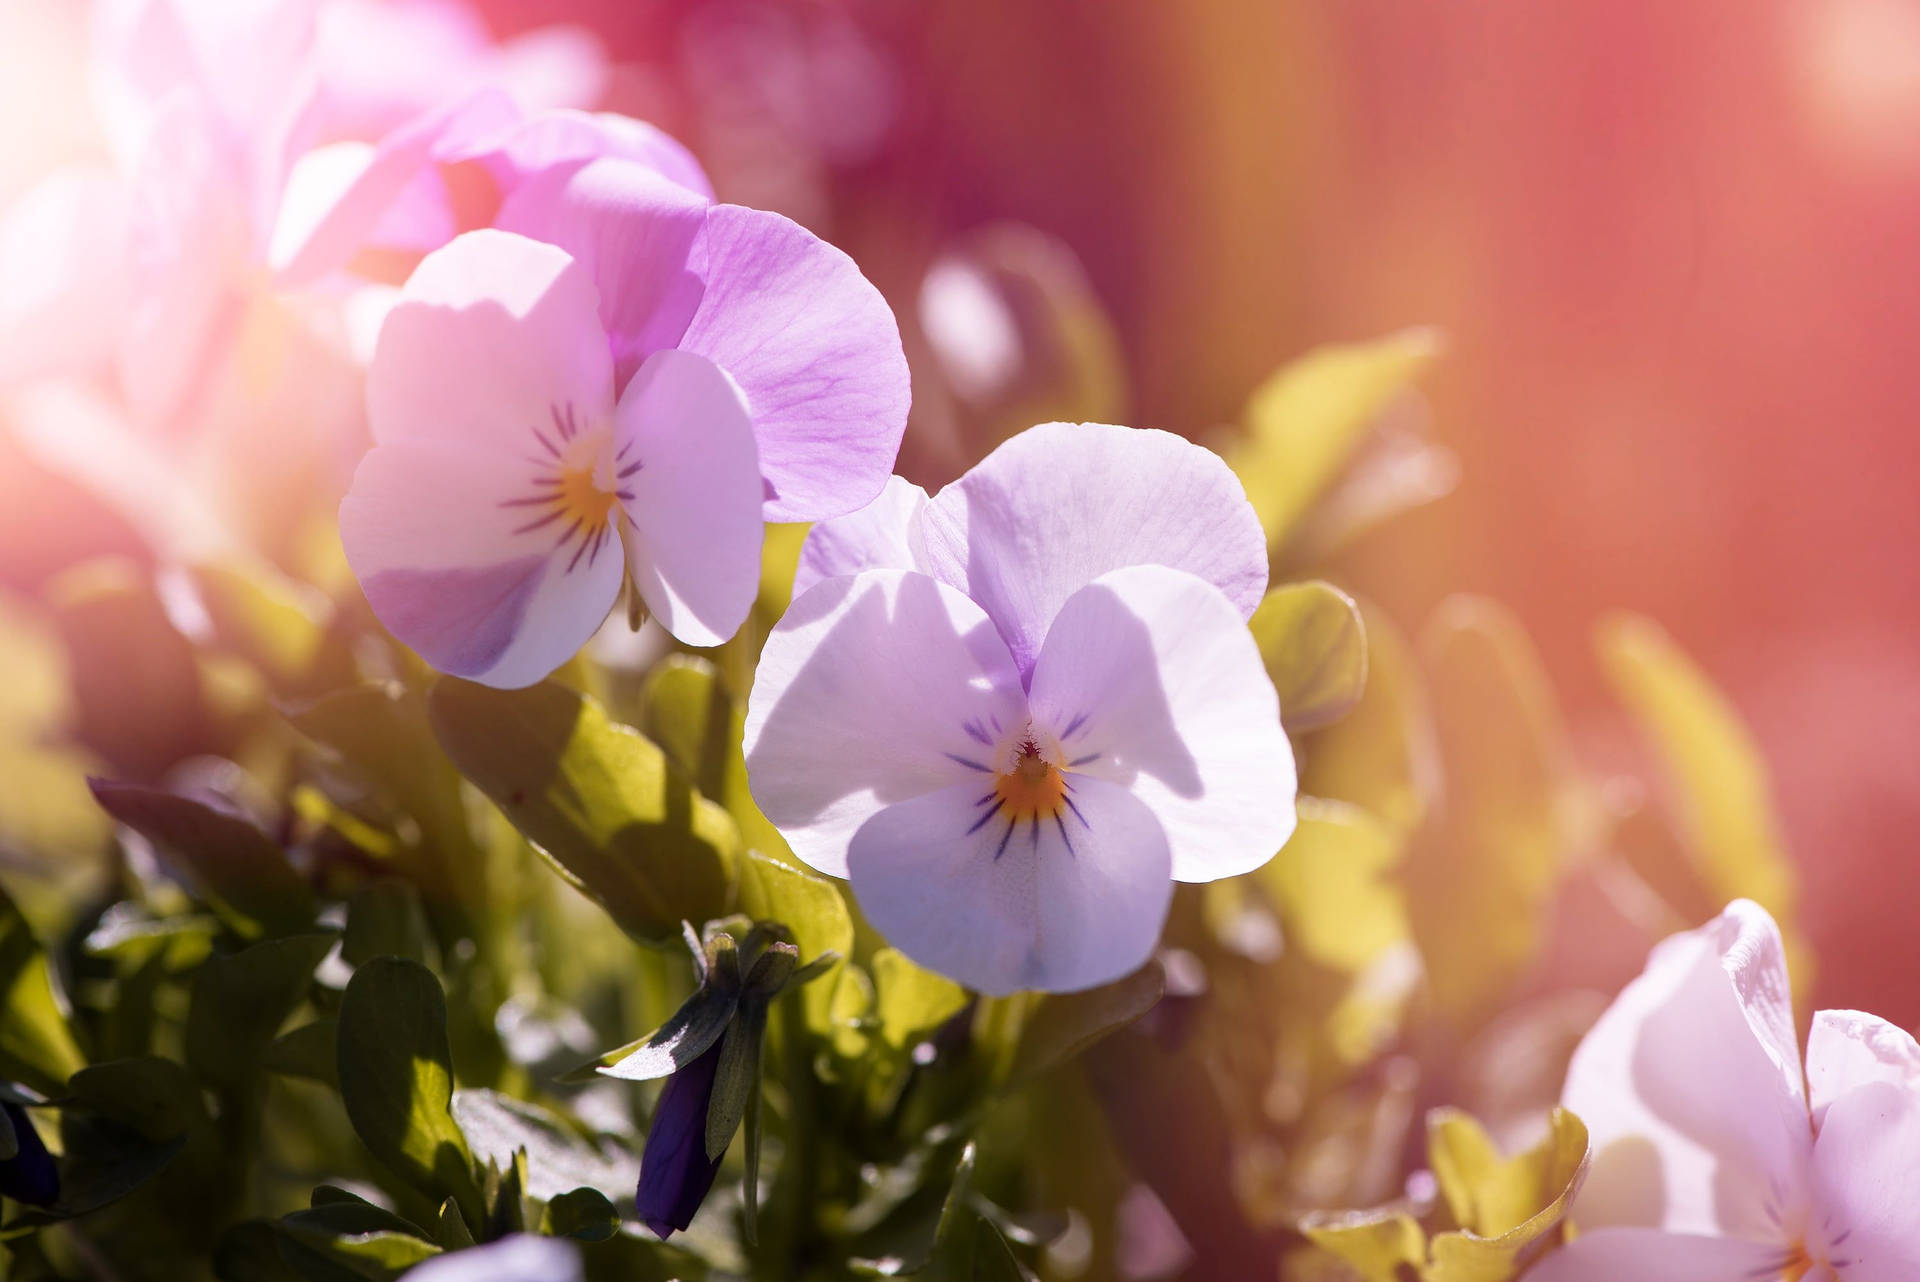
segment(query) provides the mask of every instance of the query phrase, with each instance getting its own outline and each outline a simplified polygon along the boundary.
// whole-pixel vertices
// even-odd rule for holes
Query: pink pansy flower
[[[1083,989],[1127,974],[1152,955],[1176,880],[1203,881],[1245,872],[1267,861],[1294,827],[1294,765],[1273,689],[1245,624],[1267,583],[1265,538],[1238,482],[1217,456],[1167,433],[1097,425],[1049,424],[1019,435],[933,498],[897,478],[875,505],[810,533],[793,604],[765,645],[749,704],[744,740],[755,799],[801,859],[826,874],[848,878],[867,916],[912,959],[984,992]]]
[[[1910,1035],[1869,1014],[1828,1010],[1814,1015],[1803,1071],[1781,938],[1773,919],[1752,902],[1738,901],[1707,926],[1665,940],[1580,1045],[1571,1064],[1562,1101],[1588,1125],[1596,1157],[1572,1215],[1581,1235],[1528,1273],[1528,1282],[1659,1282],[1909,1282],[1920,1277],[1920,1047]]]
[[[602,315],[621,384],[654,352],[671,347],[702,356],[725,370],[739,387],[753,415],[769,521],[817,521],[853,512],[880,494],[897,453],[910,401],[909,376],[894,319],[884,300],[847,256],[779,214],[714,202],[697,164],[670,138],[638,122],[574,112],[547,112],[524,118],[498,98],[480,95],[390,137],[308,233],[283,267],[288,279],[305,279],[344,264],[366,246],[415,253],[480,222],[557,245],[587,265],[599,287]]]
[[[715,645],[735,632],[750,608],[758,585],[762,488],[748,407],[728,374],[703,356],[671,349],[655,351],[622,384],[601,315],[605,303],[586,264],[553,246],[493,229],[463,235],[422,261],[381,331],[368,376],[368,414],[375,447],[361,463],[339,516],[347,555],[374,610],[394,634],[443,671],[501,687],[532,684],[564,662],[603,622],[627,577],[662,626],[688,644]]]

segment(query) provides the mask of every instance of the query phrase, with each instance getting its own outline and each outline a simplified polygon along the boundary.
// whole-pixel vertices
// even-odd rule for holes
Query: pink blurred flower
[[[1529,1272],[1529,1282],[1609,1282],[1622,1278],[1734,1282],[1776,1277],[1797,1282],[1907,1282],[1920,1275],[1920,1219],[1913,1196],[1920,1183],[1920,1044],[1881,1019],[1849,1010],[1815,1014],[1803,1072],[1782,945],[1776,924],[1758,905],[1738,900],[1706,927],[1665,940],[1578,1048],[1562,1098],[1589,1126],[1596,1159],[1572,1215],[1582,1234]]]
[[[1294,764],[1271,685],[1245,623],[1266,588],[1265,538],[1238,482],[1216,455],[1166,433],[1096,425],[1047,424],[1017,436],[933,499],[897,477],[877,504],[810,533],[792,607],[765,644],[743,733],[755,799],[804,862],[830,875],[848,878],[870,920],[912,959],[986,993],[1087,988],[1131,972],[1152,955],[1176,880],[1205,881],[1245,872],[1272,857],[1293,830]]]

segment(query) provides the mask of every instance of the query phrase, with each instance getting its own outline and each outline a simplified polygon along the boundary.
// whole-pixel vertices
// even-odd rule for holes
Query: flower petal
[[[983,613],[960,593],[922,574],[881,569],[823,582],[796,600],[765,642],[749,701],[742,739],[755,802],[803,861],[828,875],[847,876],[847,848],[856,830],[882,808],[962,782],[988,780],[994,736],[1019,724],[1027,715],[1011,660]]]
[[[1777,1245],[1736,1239],[1666,1232],[1641,1228],[1605,1228],[1586,1232],[1570,1244],[1541,1258],[1525,1275],[1527,1282],[1651,1282],[1662,1279],[1689,1282],[1749,1282],[1778,1275],[1786,1253]]]
[[[418,1265],[403,1274],[403,1282],[580,1282],[584,1276],[578,1250],[571,1242],[557,1238],[524,1233],[513,1234],[484,1245],[441,1254]]]
[[[916,528],[917,519],[929,500],[924,490],[900,477],[892,476],[880,497],[860,510],[813,526],[804,542],[792,589],[796,597],[823,579],[878,568],[925,570],[924,560],[915,550],[919,540]]]
[[[104,365],[113,357],[128,305],[128,193],[118,177],[101,167],[76,166],[58,171],[18,198],[0,219],[0,385],[48,374],[80,373]]]
[[[985,994],[1004,994],[1026,989],[1076,991],[1121,978],[1150,959],[1172,898],[1171,861],[1164,835],[1150,810],[1123,787],[1086,777],[1071,782],[1072,810],[1017,822],[995,815],[982,824],[981,794],[992,786],[971,780],[885,808],[855,833],[848,858],[852,887],[866,917],[912,960]]]
[[[698,355],[663,350],[649,357],[621,396],[616,412],[615,486],[635,532],[627,542],[628,566],[649,610],[670,633],[688,645],[712,646],[729,639],[745,620],[758,593],[764,527],[761,518],[761,488],[752,427],[738,391],[721,371]]]
[[[421,262],[383,326],[368,375],[369,426],[376,441],[438,439],[527,459],[539,456],[552,437],[554,417],[570,407],[588,430],[606,423],[613,407],[611,360],[597,314],[597,298],[589,273],[560,249],[508,233],[484,230],[463,235]]]
[[[763,475],[769,487],[767,521],[820,521],[856,510],[881,494],[898,452],[910,401],[909,374],[894,316],[879,292],[845,254],[779,214],[720,204],[709,211],[702,240],[704,293],[679,345],[719,364],[741,386],[753,414]]]
[[[1920,1214],[1916,1214],[1916,1190],[1920,1188],[1920,1090],[1882,1080],[1860,1084],[1830,1103],[1814,1148],[1815,1216],[1810,1231],[1821,1235],[1827,1258],[1846,1282],[1909,1282],[1920,1277]]]
[[[1876,1016],[1855,1011],[1827,1010],[1816,1012],[1809,1036],[1806,1064],[1812,1114],[1818,1128],[1829,1105],[1853,1088],[1870,1081],[1887,1081],[1920,1093],[1920,1045],[1911,1034]]]
[[[1596,1160],[1573,1215],[1584,1225],[1653,1224],[1678,1232],[1722,1232],[1758,1237],[1774,1235],[1780,1213],[1804,1202],[1810,1128],[1801,1083],[1785,960],[1778,929],[1764,910],[1742,899],[1700,929],[1671,937],[1654,947],[1644,973],[1627,986],[1582,1042],[1572,1059],[1562,1101],[1588,1124]]]
[[[478,160],[493,174],[503,191],[512,192],[531,177],[551,169],[574,166],[602,158],[636,162],[709,202],[713,195],[709,180],[692,153],[670,135],[648,123],[617,114],[555,109],[536,113],[481,140],[450,151],[448,160]]]
[[[928,562],[936,576],[960,588],[988,610],[1024,672],[1029,672],[1054,615],[1072,594],[1109,570],[1137,564],[1164,565],[1194,573],[1225,593],[1244,619],[1250,616],[1266,590],[1267,552],[1259,522],[1239,482],[1217,455],[1167,432],[1104,425],[1052,423],[1016,435],[931,500],[924,522]]]
[[[497,225],[559,246],[580,261],[599,287],[601,319],[614,349],[616,386],[622,385],[652,352],[677,345],[699,305],[702,285],[688,261],[705,225],[709,202],[646,165],[627,160],[607,158],[572,169],[552,168],[532,175],[502,204]]]
[[[531,685],[568,660],[602,623],[618,595],[623,564],[611,530],[601,536],[595,555],[576,558],[586,531],[565,534],[557,521],[535,526],[524,507],[512,506],[529,489],[531,469],[514,457],[444,439],[404,439],[377,446],[362,461],[339,516],[347,556],[373,609],[388,629],[438,670],[503,688]]]
[[[1127,788],[1153,811],[1167,835],[1176,880],[1203,881],[1244,873],[1268,862],[1294,830],[1295,767],[1273,687],[1242,615],[1219,589],[1190,573],[1157,565],[1138,565],[1106,573],[1072,595],[1058,611],[1033,669],[1030,698],[1035,724],[1059,737],[1062,758],[1073,770]]]

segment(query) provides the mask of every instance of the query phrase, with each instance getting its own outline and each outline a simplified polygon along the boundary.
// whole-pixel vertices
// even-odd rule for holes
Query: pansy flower
[[[572,1241],[518,1232],[486,1244],[437,1255],[402,1274],[403,1282],[580,1282],[585,1275],[579,1251]]]
[[[1688,1282],[1907,1282],[1920,1276],[1920,1046],[1904,1031],[1868,1014],[1827,1009],[1814,1015],[1803,1068],[1781,935],[1765,910],[1739,900],[1707,926],[1664,940],[1580,1045],[1570,1066],[1562,1101],[1587,1123],[1595,1155],[1591,1172],[1571,1214],[1581,1234],[1528,1273],[1528,1282],[1613,1282],[1617,1279],[1684,1279]]]
[[[764,647],[746,719],[745,744],[754,797],[800,858],[822,872],[847,878],[869,919],[910,958],[984,992],[1081,989],[1113,979],[1145,963],[1158,939],[1175,880],[1205,881],[1257,868],[1282,846],[1294,826],[1295,769],[1273,690],[1245,624],[1266,587],[1265,539],[1238,482],[1214,454],[1166,433],[1100,425],[1047,424],[1017,436],[932,499],[897,479],[875,505],[810,533],[795,601]]]
[[[653,352],[620,387],[597,292],[586,265],[554,246],[487,229],[462,236],[421,263],[383,327],[368,377],[369,423],[376,445],[361,463],[340,513],[345,550],[373,609],[392,632],[440,670],[505,688],[531,684],[564,662],[601,625],[628,578],[650,612],[675,636],[691,644],[717,645],[742,623],[758,588],[762,487],[748,407],[728,374],[702,356],[670,349]]]

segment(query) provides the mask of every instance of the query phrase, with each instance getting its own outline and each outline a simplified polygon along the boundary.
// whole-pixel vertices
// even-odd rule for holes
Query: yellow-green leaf
[[[307,677],[318,658],[325,635],[323,621],[326,609],[324,598],[269,570],[203,563],[189,571],[218,643],[251,662],[279,687],[296,686]]]
[[[1317,1213],[1306,1218],[1300,1226],[1305,1236],[1316,1245],[1344,1261],[1367,1282],[1403,1282],[1411,1276],[1416,1277],[1425,1261],[1425,1236],[1417,1221],[1404,1211],[1378,1210],[1346,1213]]]
[[[890,946],[877,951],[869,962],[876,993],[875,1012],[879,1037],[896,1050],[906,1050],[918,1036],[928,1033],[960,1010],[968,1000],[965,991],[949,979],[922,968]]]
[[[1319,347],[1278,371],[1251,396],[1246,413],[1247,436],[1227,454],[1260,518],[1271,546],[1283,547],[1312,506],[1343,469],[1380,414],[1417,378],[1438,354],[1440,343],[1434,330],[1411,329],[1368,342]]]
[[[835,993],[854,942],[854,925],[841,891],[836,882],[759,851],[751,851],[743,861],[740,894],[740,909],[756,920],[777,922],[789,928],[803,965],[828,952],[842,959],[800,990],[809,1028],[820,1034],[831,1028]]]
[[[428,710],[435,733],[450,759],[567,878],[597,900],[630,935],[654,943],[679,943],[682,921],[702,922],[724,915],[732,907],[739,833],[723,809],[698,794],[657,745],[627,727],[613,723],[595,701],[551,682],[508,692],[445,677],[431,691]]]
[[[1282,585],[1268,592],[1249,623],[1279,698],[1283,723],[1292,734],[1318,729],[1344,717],[1362,697],[1366,686],[1368,665],[1366,634],[1360,609],[1350,596],[1321,580]]]
[[[46,956],[12,899],[0,890],[0,1007],[6,1014],[0,1021],[0,1075],[23,1083],[46,1095],[60,1095],[69,1077],[87,1063],[72,1036],[52,990]]]
[[[697,656],[673,655],[664,660],[649,676],[644,694],[646,731],[706,797],[723,807],[733,817],[747,846],[781,859],[791,859],[788,845],[751,799],[742,747],[745,705],[731,696],[711,663]]]
[[[1300,755],[1300,790],[1304,794],[1352,802],[1397,827],[1410,830],[1421,821],[1438,786],[1438,767],[1430,709],[1410,645],[1397,627],[1374,606],[1360,604],[1368,655],[1367,683],[1360,699],[1342,720],[1302,739]]]
[[[1570,750],[1545,674],[1525,632],[1509,612],[1489,600],[1464,596],[1449,599],[1436,612],[1420,640],[1445,780],[1437,821],[1420,834],[1404,866],[1412,928],[1424,958],[1436,1013],[1458,1026],[1476,1022],[1506,995],[1539,949],[1546,908],[1566,853],[1565,804],[1571,784]]]
[[[1731,704],[1658,624],[1641,616],[1621,613],[1606,620],[1598,630],[1597,647],[1602,666],[1615,692],[1653,748],[1672,785],[1676,816],[1684,840],[1715,905],[1744,896],[1772,912],[1787,937],[1796,986],[1804,991],[1811,978],[1810,957],[1798,933],[1796,918],[1798,887],[1773,803],[1767,768],[1751,736]]]
[[[1400,831],[1354,804],[1302,796],[1297,803],[1298,825],[1285,848],[1253,875],[1272,901],[1288,943],[1320,965],[1355,974],[1392,946],[1408,938],[1407,913],[1400,888],[1383,878],[1400,862],[1407,840]]]
[[[1587,1129],[1577,1116],[1561,1108],[1553,1111],[1548,1135],[1534,1148],[1512,1159],[1503,1158],[1474,1118],[1456,1111],[1441,1109],[1429,1116],[1429,1158],[1447,1207],[1459,1231],[1436,1234],[1430,1245],[1432,1259],[1425,1275],[1428,1282],[1506,1282],[1517,1275],[1526,1263],[1556,1242],[1568,1207],[1585,1179],[1590,1155]]]

